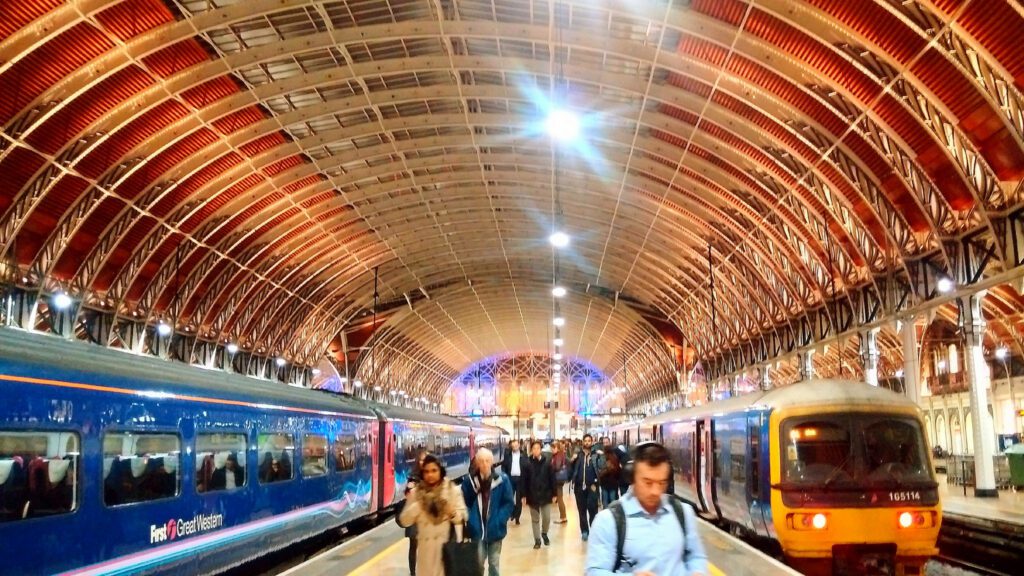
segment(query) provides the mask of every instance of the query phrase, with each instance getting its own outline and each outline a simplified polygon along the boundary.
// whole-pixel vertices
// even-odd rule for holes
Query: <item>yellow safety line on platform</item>
[[[348,574],[348,576],[358,576],[364,572],[392,552],[392,550],[404,542],[405,540],[403,539],[396,542],[384,550],[377,554],[365,563]],[[713,564],[709,562],[708,565],[711,576],[725,576],[725,573]]]
[[[370,568],[393,551],[399,545],[406,541],[404,537],[373,557],[365,563],[348,574],[348,576],[357,576],[363,573],[366,569]]]

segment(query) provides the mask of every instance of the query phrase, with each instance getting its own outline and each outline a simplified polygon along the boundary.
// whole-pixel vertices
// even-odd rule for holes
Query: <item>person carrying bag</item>
[[[443,544],[442,551],[443,568],[445,576],[483,576],[483,567],[480,561],[478,551],[478,545],[465,536],[464,524],[452,524],[449,541]]]
[[[467,517],[465,504],[461,491],[445,478],[445,471],[439,459],[434,455],[427,455],[423,460],[420,483],[411,489],[399,517],[399,524],[404,527],[417,525],[416,576],[445,576],[443,557],[444,545],[449,542],[450,534],[454,525],[462,525]],[[473,564],[479,564],[474,548]],[[460,529],[458,536],[462,536]]]

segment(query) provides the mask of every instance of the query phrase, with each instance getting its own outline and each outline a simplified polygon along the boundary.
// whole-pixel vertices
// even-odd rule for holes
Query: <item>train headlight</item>
[[[898,523],[901,529],[922,528],[932,528],[935,524],[935,513],[930,511],[904,511],[898,515]]]
[[[790,527],[795,530],[825,530],[828,526],[828,514],[822,513],[805,514],[801,513],[797,513],[788,515]]]
[[[815,529],[820,530],[824,529],[827,525],[827,518],[824,514],[818,513],[813,516],[812,520],[812,524]]]

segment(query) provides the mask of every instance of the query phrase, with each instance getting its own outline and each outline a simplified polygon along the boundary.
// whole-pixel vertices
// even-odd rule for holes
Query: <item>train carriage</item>
[[[19,550],[0,563],[0,574],[210,574],[363,518],[370,518],[401,500],[400,476],[409,474],[402,441],[412,430],[445,460],[453,479],[467,472],[474,436],[484,438],[500,452],[501,429],[430,414],[193,367],[0,327],[0,475],[0,539],[6,549]]]
[[[922,574],[924,562],[937,553],[936,542],[941,522],[941,506],[918,407],[907,399],[888,390],[854,382],[816,380],[654,416],[633,427],[642,431],[647,425],[672,454],[675,493],[693,504],[704,515],[735,532],[776,542],[792,565],[809,574]]]

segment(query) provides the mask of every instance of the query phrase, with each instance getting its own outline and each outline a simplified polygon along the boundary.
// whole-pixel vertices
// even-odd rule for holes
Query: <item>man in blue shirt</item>
[[[615,571],[617,550],[617,527],[612,512],[607,509],[598,514],[591,528],[586,565],[586,576],[605,576],[617,573],[628,573],[634,576],[703,576],[708,574],[707,560],[698,532],[696,516],[691,506],[682,503],[686,529],[685,533],[669,499],[674,497],[666,494],[671,473],[668,451],[659,444],[652,443],[634,454],[634,485],[620,500],[625,517],[626,534],[618,572]]]

